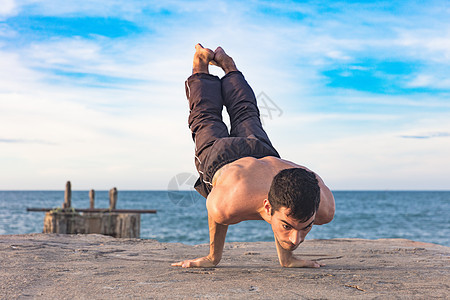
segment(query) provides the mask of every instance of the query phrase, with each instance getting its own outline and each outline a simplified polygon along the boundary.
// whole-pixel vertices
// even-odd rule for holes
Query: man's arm
[[[317,211],[314,224],[318,225],[322,225],[330,222],[333,220],[335,211],[335,202],[334,197],[330,189],[326,186],[324,182],[320,177],[320,176],[316,174],[316,178],[317,178],[320,189],[320,200],[319,207]]]
[[[210,241],[210,252],[207,256],[196,259],[184,261],[172,264],[172,266],[191,267],[214,267],[221,261],[228,225],[233,223],[230,220],[230,205],[222,205],[225,203],[229,203],[230,193],[225,189],[220,185],[216,185],[208,196],[206,203],[208,214],[208,221]]]
[[[228,225],[217,224],[208,212],[208,218],[210,241],[210,252],[208,256],[203,257],[191,260],[187,260],[172,264],[172,266],[180,266],[184,268],[195,267],[214,267],[221,261]]]
[[[301,268],[318,268],[326,265],[313,261],[298,259],[293,255],[292,251],[286,250],[280,245],[275,235],[275,240],[277,251],[278,256],[280,264],[283,267],[296,268],[294,267]]]

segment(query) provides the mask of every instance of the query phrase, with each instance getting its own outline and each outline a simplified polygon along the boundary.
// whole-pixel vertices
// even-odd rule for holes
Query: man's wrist
[[[293,257],[291,252],[291,255],[283,255],[283,257],[279,257],[279,261],[281,266],[284,267],[289,267],[292,263],[292,259]]]
[[[217,255],[209,254],[207,257],[207,259],[211,261],[214,265],[217,265],[220,261],[222,256],[220,255],[221,256]]]

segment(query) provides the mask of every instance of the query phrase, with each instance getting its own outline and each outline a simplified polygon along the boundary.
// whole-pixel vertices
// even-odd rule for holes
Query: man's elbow
[[[331,222],[334,218],[335,212],[335,206],[334,199],[333,197],[333,201],[329,201],[327,206],[323,207],[321,207],[317,213],[316,217],[315,224],[320,225],[326,224]]]
[[[219,224],[228,225],[228,221],[230,217],[229,213],[229,209],[225,208],[227,207],[222,207],[216,203],[210,201],[209,203],[207,200],[207,206],[208,214],[214,221],[215,222]]]
[[[229,225],[231,224],[229,220],[230,220],[230,216],[224,213],[225,212],[221,212],[215,211],[215,212],[210,214],[209,210],[208,213],[211,216],[215,223],[223,225]]]
[[[326,224],[331,222],[334,219],[335,211],[334,207],[328,211],[323,220],[323,223],[321,224]]]
[[[316,225],[323,225],[329,223],[333,220],[334,216],[334,210],[326,213],[317,214],[314,223]]]

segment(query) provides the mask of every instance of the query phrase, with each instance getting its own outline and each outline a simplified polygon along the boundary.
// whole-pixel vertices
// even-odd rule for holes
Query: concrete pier
[[[161,243],[154,240],[118,239],[102,235],[29,234],[0,236],[0,298],[5,299],[243,299],[432,299],[448,299],[450,295],[449,279],[450,275],[450,247],[398,239],[370,240],[353,239],[307,240],[294,252],[298,257],[318,261],[327,265],[316,269],[292,269],[280,267],[273,242],[238,243],[226,243],[222,260],[216,268],[185,269],[171,266],[173,262],[208,254],[209,244],[192,246],[175,243]]]

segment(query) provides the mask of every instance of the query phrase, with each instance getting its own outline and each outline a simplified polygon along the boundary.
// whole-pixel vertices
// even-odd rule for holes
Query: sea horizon
[[[450,191],[444,190],[333,190],[336,201],[336,212],[334,220],[328,224],[314,227],[305,239],[361,238],[370,239],[399,238],[450,246],[450,223],[448,219],[450,212]],[[178,242],[188,244],[204,244],[209,242],[206,200],[195,191],[157,190],[122,190],[118,189],[117,209],[157,209],[157,214],[141,214],[141,239],[155,239],[161,242]],[[42,232],[44,212],[27,212],[26,208],[52,208],[61,207],[64,200],[64,190],[0,190],[0,235],[35,233]],[[246,221],[228,227],[227,242],[273,241],[273,234],[269,224],[263,221]],[[89,207],[88,190],[72,190],[72,207],[81,209]],[[95,208],[109,208],[109,192],[105,190],[95,190]]]

